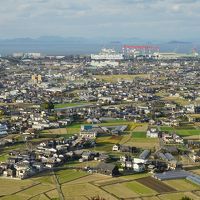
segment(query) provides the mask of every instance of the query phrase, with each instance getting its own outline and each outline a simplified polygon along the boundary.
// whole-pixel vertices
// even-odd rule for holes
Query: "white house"
[[[158,138],[159,132],[157,128],[149,128],[147,131],[147,132],[146,136],[152,138]]]
[[[119,151],[120,148],[119,145],[115,145],[112,147],[112,151]]]

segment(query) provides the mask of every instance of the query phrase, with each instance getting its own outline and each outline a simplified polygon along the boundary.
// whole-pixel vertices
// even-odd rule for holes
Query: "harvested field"
[[[93,182],[97,180],[105,180],[110,178],[110,177],[105,175],[99,174],[93,174],[89,175],[86,176],[82,177],[81,177],[75,180],[73,180],[65,184],[79,184],[84,183]]]
[[[49,200],[51,198],[49,198],[43,194],[36,196],[30,199],[33,200]]]
[[[56,199],[57,198],[58,200],[59,196],[57,189],[53,189],[55,190],[52,190],[46,193],[47,196],[51,199]]]
[[[125,144],[125,145],[132,146],[140,148],[143,148],[152,149],[156,147],[157,149],[159,146],[159,142],[158,138],[132,138],[126,143]]]
[[[140,174],[135,174],[123,176],[124,179],[129,180],[134,180],[146,177],[147,177],[151,176],[147,173],[138,173]]]
[[[84,176],[87,176],[88,174],[84,172],[80,171],[72,170],[68,170],[68,169],[66,170],[61,170],[57,172],[56,173],[59,183],[61,184],[75,180],[80,178]]]
[[[55,188],[55,186],[53,186],[45,184],[40,184],[35,186],[34,186],[30,188],[26,189],[23,191],[18,193],[18,195],[22,195],[20,196],[26,195],[31,197],[32,196],[43,193]]]
[[[161,199],[162,200],[177,200],[181,199],[181,198],[186,196],[194,200],[198,200],[199,198],[200,197],[196,195],[191,192],[184,192],[180,193],[182,192],[178,192],[176,193],[167,194],[159,195],[160,200]]]
[[[24,181],[18,180],[14,180],[2,178],[0,180],[0,195],[8,195],[19,192],[26,189],[27,188],[37,185],[38,183],[35,182],[31,180],[22,180]]]
[[[102,197],[103,198],[110,200],[117,200],[113,196],[97,187],[91,184],[87,183],[82,183],[84,184],[72,184],[74,185],[64,184],[62,186],[62,191],[66,200],[70,199],[72,197],[73,197],[72,199],[85,199],[85,197],[91,197],[98,196],[98,195]]]
[[[114,184],[112,185],[104,186],[103,189],[107,191],[107,192],[115,195],[119,198],[128,198],[139,197],[140,195],[135,192],[131,189],[126,186],[127,185],[121,184]]]
[[[154,196],[152,197],[143,197],[142,200],[160,200],[158,197]]]
[[[192,190],[196,190],[200,189],[200,187],[199,187],[196,185],[190,182],[185,179],[178,179],[176,180],[170,180],[164,181],[164,183],[174,188],[179,191],[185,191]]]
[[[144,177],[146,178],[137,179],[137,183],[138,182],[158,192],[159,193],[171,192],[176,191],[175,189],[169,186],[162,182],[151,177]]]
[[[132,131],[135,132],[146,132],[148,128],[148,124],[141,124],[143,125],[139,125]]]
[[[140,195],[154,195],[156,194],[155,190],[150,189],[152,188],[147,187],[143,184],[142,184],[137,181],[132,181],[130,182],[121,184],[124,185],[128,188],[132,190],[134,192]]]
[[[95,181],[94,184],[99,186],[103,186],[115,184],[124,182],[125,181],[127,180],[120,178],[112,178],[105,180]]]

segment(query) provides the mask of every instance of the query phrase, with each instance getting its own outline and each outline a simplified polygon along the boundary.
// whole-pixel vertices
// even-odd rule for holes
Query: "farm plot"
[[[161,200],[159,198],[155,196],[151,197],[147,196],[149,197],[143,197],[142,200]]]
[[[83,183],[85,184],[72,184],[74,185],[67,184],[63,184],[61,188],[63,192],[65,199],[70,199],[70,197],[74,197],[71,199],[85,199],[86,196],[88,198],[93,197],[98,195],[101,196],[103,198],[110,200],[117,200],[113,196],[97,187],[93,185],[88,183]]]
[[[30,199],[33,200],[49,200],[49,197],[48,197],[43,194],[36,196]]]
[[[182,130],[176,130],[177,134],[183,137],[188,136],[200,135],[200,130],[198,129],[187,129],[189,130],[185,129],[180,129]]]
[[[170,132],[174,131],[179,135],[183,137],[187,137],[196,136],[200,135],[200,129],[196,129],[193,127],[185,128],[181,127],[177,127],[177,128],[165,126],[162,126],[160,127],[161,131],[165,131]]]
[[[109,178],[105,180],[105,179],[99,181],[99,180],[94,182],[95,185],[100,186],[104,186],[120,183],[126,181],[125,179],[121,178]]]
[[[22,195],[15,194],[15,195],[8,196],[2,197],[1,196],[1,200],[25,200],[30,199],[30,196]]]
[[[149,177],[151,175],[148,173],[138,173],[140,174],[136,174],[123,176],[124,179],[129,180],[134,180],[146,177]]]
[[[64,137],[69,138],[71,136],[80,132],[80,128],[72,128],[74,127],[70,128],[72,127],[68,128],[68,127],[66,128],[50,129],[42,131],[41,134],[41,136],[46,137],[55,137],[59,136],[60,137]]]
[[[103,189],[107,191],[107,192],[115,195],[119,198],[128,198],[139,197],[140,195],[135,192],[131,189],[126,186],[127,185],[121,184],[114,184],[112,185],[104,186]]]
[[[30,180],[22,180],[24,181],[18,180],[14,180],[2,178],[0,180],[0,195],[9,195],[20,191],[32,186],[36,185],[37,183],[34,182]]]
[[[87,175],[88,174],[82,171],[70,170],[61,170],[57,172],[56,173],[57,177],[60,184],[67,182],[72,181],[76,179],[80,178]]]
[[[17,194],[22,196],[25,195],[32,197],[33,196],[41,194],[55,188],[55,186],[48,185],[46,184],[40,184],[36,186],[34,186],[21,192],[17,193]]]
[[[98,137],[96,140],[97,146],[96,144],[95,150],[100,151],[112,151],[112,146],[115,144],[119,143],[122,138],[121,136],[104,136],[102,137]]]
[[[184,179],[179,179],[175,180],[169,180],[162,182],[174,188],[179,191],[187,191],[196,190],[200,189],[200,187],[196,186],[198,185],[193,184],[188,181]]]
[[[138,126],[132,131],[135,132],[146,132],[148,128],[148,124],[143,124],[139,125],[138,123]]]
[[[133,132],[132,135],[133,138],[146,138],[146,132]]]
[[[152,149],[159,146],[159,142],[158,138],[132,138],[126,143],[125,143],[126,145],[131,146],[132,146],[145,149],[145,148],[150,149]]]
[[[159,195],[160,200],[161,199],[162,200],[177,200],[181,199],[181,198],[186,196],[194,200],[198,200],[199,198],[200,197],[191,192],[178,192],[176,193],[167,194]]]
[[[99,180],[104,180],[104,181],[111,178],[109,177],[111,176],[108,176],[100,174],[90,174],[92,175],[88,175],[77,179],[72,181],[68,182],[68,184],[77,184],[86,183],[91,182],[89,183]]]
[[[142,184],[138,181],[132,181],[127,183],[122,183],[127,187],[132,190],[136,193],[140,195],[152,195],[156,194],[156,192],[148,186],[146,188],[146,185]]]
[[[138,182],[152,189],[153,190],[157,191],[159,193],[171,192],[176,191],[175,189],[167,185],[166,184],[151,177],[144,177],[146,178],[137,179],[137,183]]]
[[[57,198],[58,200],[59,196],[57,189],[53,189],[55,190],[52,190],[48,192],[46,192],[46,195],[51,199],[56,199]]]

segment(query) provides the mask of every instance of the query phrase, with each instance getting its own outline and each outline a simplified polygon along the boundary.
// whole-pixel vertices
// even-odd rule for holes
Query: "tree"
[[[49,111],[53,109],[54,109],[54,104],[50,101],[48,102],[42,103],[41,106],[42,109],[49,110]]]
[[[0,116],[3,116],[5,114],[4,110],[0,110]]]

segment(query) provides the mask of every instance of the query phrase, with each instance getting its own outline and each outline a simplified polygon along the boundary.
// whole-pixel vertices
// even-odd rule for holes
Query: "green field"
[[[122,136],[100,136],[102,137],[97,137],[96,141],[97,145],[96,144],[95,150],[98,151],[111,152],[112,150],[113,145],[116,144],[120,143],[120,142],[122,138]]]
[[[174,127],[165,126],[161,126],[160,129],[162,131],[166,131],[170,132],[174,130]]]
[[[59,108],[72,107],[83,105],[88,104],[88,102],[81,102],[77,103],[70,103],[56,104],[55,103],[54,108]]]
[[[141,195],[148,194],[155,194],[157,193],[153,190],[147,187],[142,184],[139,183],[135,181],[133,181],[131,182],[125,183],[125,184],[128,188]]]
[[[185,136],[198,135],[200,135],[200,130],[190,129],[192,130],[176,130],[176,133],[179,135],[184,137]]]
[[[146,132],[133,132],[132,135],[133,138],[146,138]]]
[[[61,192],[66,199],[75,200],[86,200],[94,196],[99,196],[105,198],[106,200],[129,199],[152,199],[175,200],[179,200],[183,196],[189,196],[194,200],[199,199],[200,195],[200,187],[189,182],[185,180],[173,180],[165,181],[163,182],[177,189],[177,191],[169,193],[164,193],[158,194],[153,190],[142,184],[135,181],[137,179],[143,177],[151,175],[146,173],[118,177],[114,178],[107,176],[99,174],[89,174],[85,172],[67,169],[55,172],[59,182],[59,186],[61,190],[59,190],[56,183],[55,178],[52,172],[45,172],[34,177],[24,180],[16,180],[10,179],[0,178],[0,199],[5,200],[47,200],[60,199]],[[74,165],[78,165],[81,163],[74,163]]]
[[[4,162],[8,159],[9,155],[7,154],[1,154],[0,157],[0,162]]]
[[[89,175],[86,173],[81,171],[73,170],[61,170],[57,172],[56,173],[56,174],[58,178],[58,180],[60,184],[71,181],[84,176]]]
[[[180,127],[175,128],[177,127],[170,127],[164,126],[162,127],[161,125],[160,129],[163,131],[171,132],[175,132],[179,135],[183,137],[196,135],[200,135],[200,129],[191,128],[187,128],[183,129]]]
[[[70,128],[72,127],[68,128],[69,127],[65,128],[51,129],[45,130],[40,133],[41,137],[53,138],[58,136],[61,137],[69,138],[71,136],[75,134],[79,134],[80,130],[80,128]]]

